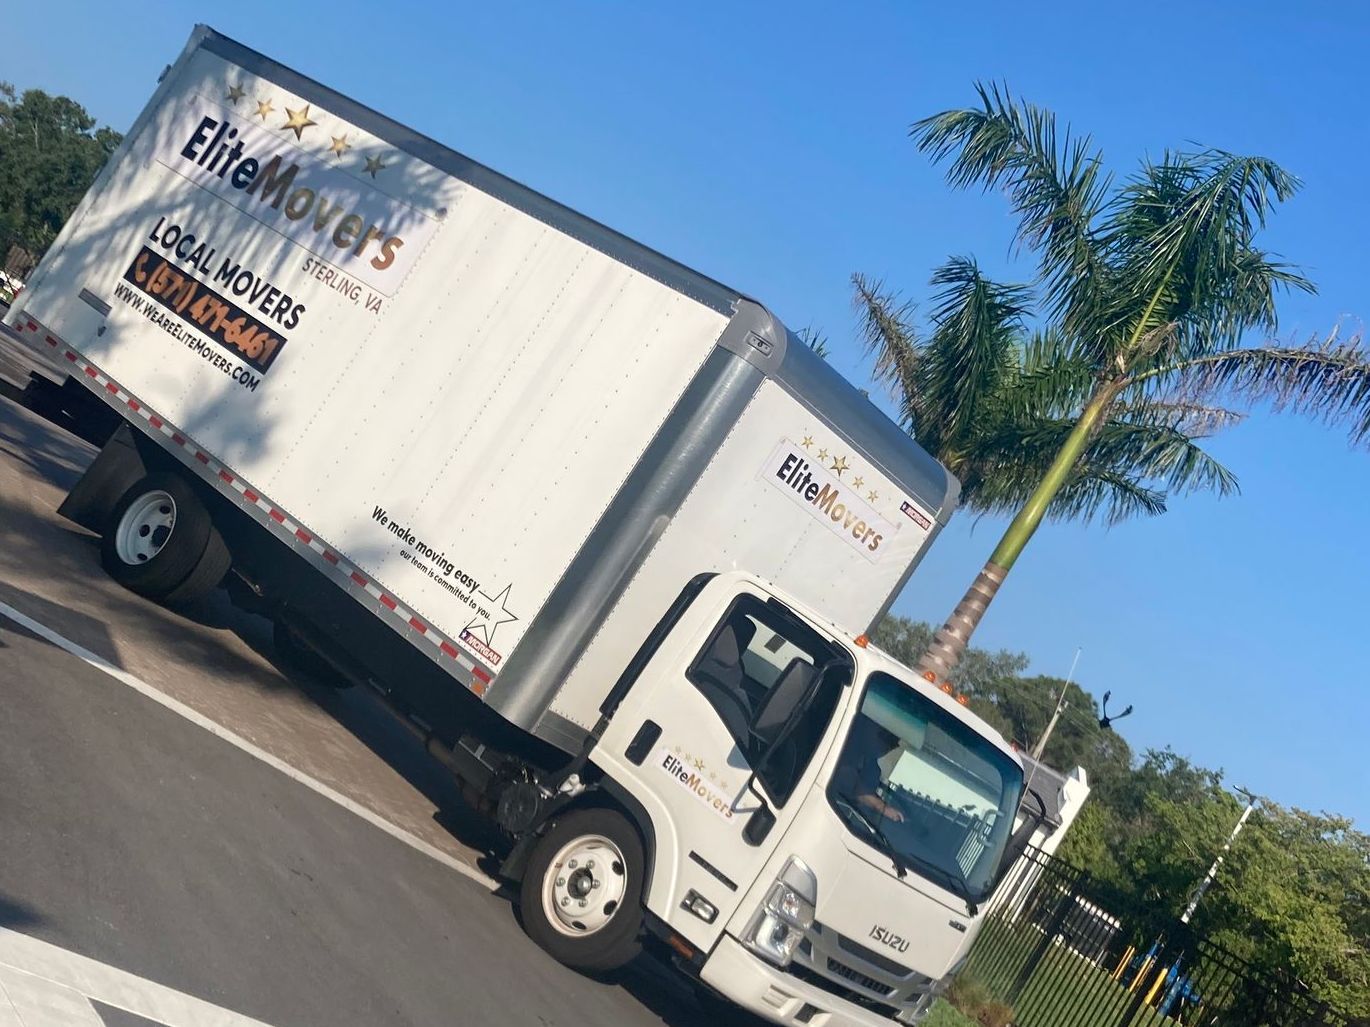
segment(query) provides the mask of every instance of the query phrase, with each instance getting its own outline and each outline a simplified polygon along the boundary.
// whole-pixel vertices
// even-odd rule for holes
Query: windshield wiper
[[[926,871],[936,876],[955,894],[967,903],[969,915],[974,916],[978,914],[978,905],[966,894],[968,885],[964,878],[940,866],[915,855],[909,857],[921,871]]]
[[[884,853],[891,859],[898,877],[902,880],[906,875],[909,868],[902,855],[893,845],[875,820],[874,822],[856,803],[848,802],[844,797],[842,805],[854,814],[865,828],[877,839]]]

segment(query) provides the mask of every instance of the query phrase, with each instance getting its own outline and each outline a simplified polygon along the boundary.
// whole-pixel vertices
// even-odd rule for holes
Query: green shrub
[[[939,1001],[933,1008],[921,1027],[978,1027],[977,1023],[960,1012],[946,1001]]]
[[[946,999],[959,1013],[966,1022],[981,1027],[1012,1027],[1014,1015],[1012,1008],[997,1000],[987,985],[972,976],[963,974],[955,980],[947,993]]]
[[[987,986],[980,980],[967,974],[963,974],[954,980],[946,995],[947,1001],[967,1016],[974,1017],[980,1008],[993,1001],[994,997]]]

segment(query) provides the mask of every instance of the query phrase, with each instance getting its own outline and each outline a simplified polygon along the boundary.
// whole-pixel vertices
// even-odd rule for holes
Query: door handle
[[[633,764],[640,767],[659,738],[662,732],[661,726],[651,720],[647,720],[641,726],[625,750],[625,756]]]

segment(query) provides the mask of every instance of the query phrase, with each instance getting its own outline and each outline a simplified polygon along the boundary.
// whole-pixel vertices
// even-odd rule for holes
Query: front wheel
[[[230,565],[230,555],[207,510],[189,483],[175,473],[153,472],[129,488],[115,506],[105,530],[101,548],[102,562],[109,574],[123,586],[150,599],[165,602],[188,602],[208,594],[222,581]]]
[[[582,809],[560,816],[540,839],[529,858],[521,886],[520,904],[525,930],[536,943],[564,965],[586,972],[608,972],[626,965],[640,952],[643,914],[642,901],[645,860],[641,841],[635,827],[621,814],[611,809]]]

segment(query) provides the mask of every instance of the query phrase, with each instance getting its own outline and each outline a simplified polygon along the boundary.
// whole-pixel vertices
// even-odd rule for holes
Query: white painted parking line
[[[0,965],[0,988],[9,1000],[20,1024],[24,1027],[104,1027],[103,1021],[85,996],[74,990],[44,978],[17,970],[5,965]]]
[[[104,1027],[104,1022],[90,1001],[97,1001],[169,1027],[271,1027],[264,1023],[42,941],[0,927],[0,1025],[18,1024],[22,1027]],[[12,1019],[6,1019],[6,998]]]
[[[328,785],[303,772],[183,703],[165,694],[7,604],[0,601],[0,616],[12,621],[160,705],[280,772],[366,821],[400,841],[490,890],[495,890],[499,885],[496,881],[470,865],[398,826]]]

